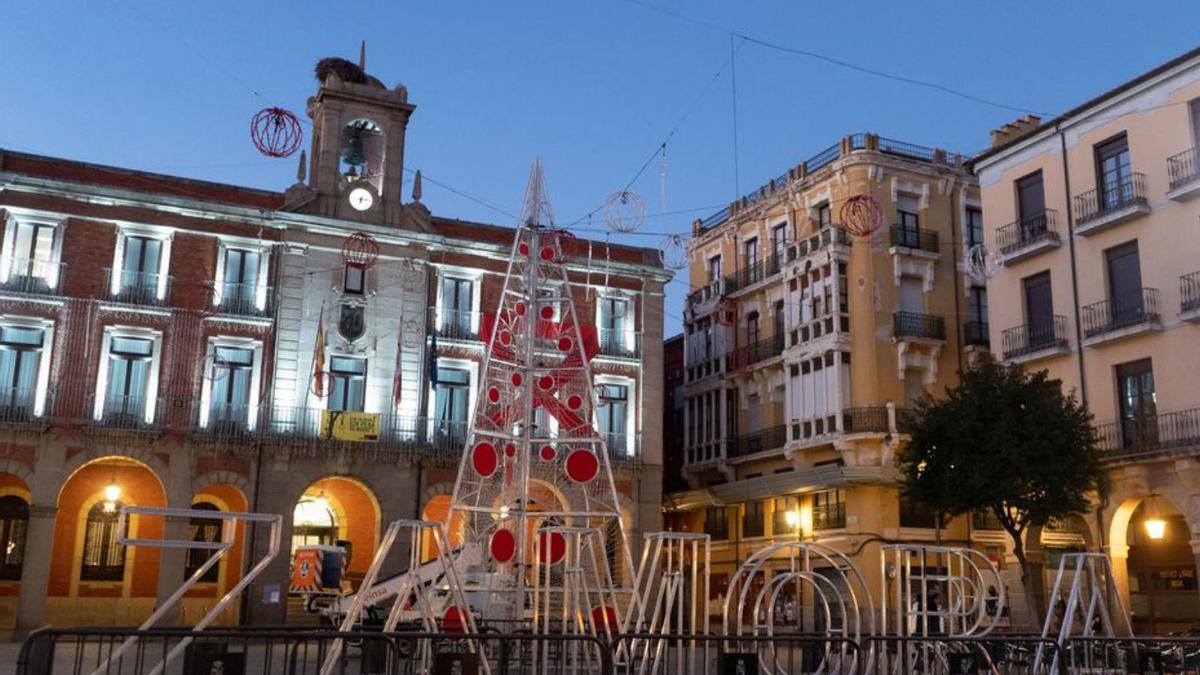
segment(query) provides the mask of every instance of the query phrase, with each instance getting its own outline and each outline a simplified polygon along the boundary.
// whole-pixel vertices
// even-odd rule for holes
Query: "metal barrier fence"
[[[503,634],[494,626],[483,626],[481,634],[398,632],[348,632],[272,627],[246,627],[195,632],[177,629],[147,630],[106,628],[45,629],[32,633],[22,646],[16,666],[16,675],[214,675],[318,675],[331,645],[340,638],[348,645],[329,674],[344,675],[492,674],[605,675],[782,675],[809,673],[821,675],[1115,675],[1119,673],[1200,675],[1200,637],[1072,638],[1060,647],[1054,640],[1022,635],[992,635],[981,637],[864,637],[861,641],[809,633],[780,633],[773,635],[690,635],[626,634],[608,640],[590,636],[535,635],[507,625]],[[180,657],[164,667],[163,660],[172,648],[187,638],[192,642]],[[135,648],[109,663],[109,659],[129,637],[139,637]],[[1039,646],[1043,653],[1042,665],[1034,671]],[[1055,653],[1059,655],[1058,673],[1050,667]],[[486,664],[470,649],[477,644]]]
[[[720,635],[666,636],[655,634],[630,634],[616,637],[613,649],[615,675],[757,675],[761,674],[788,675],[803,673],[822,673],[830,675],[847,675],[861,671],[859,664],[864,663],[858,644],[849,639],[829,637],[824,634],[782,633],[774,635],[724,636]]]
[[[1052,654],[1056,647],[1053,640],[1030,636],[992,635],[980,637],[871,637],[864,640],[866,652],[872,660],[869,668],[859,670],[877,675],[968,675],[981,674],[1004,675],[1034,675],[1034,664],[1038,649],[1042,647],[1044,655]],[[1048,659],[1043,662],[1040,675],[1049,675]]]
[[[526,633],[502,634],[485,630],[479,634],[399,632],[391,633],[244,627],[197,632],[169,629],[141,631],[133,629],[46,629],[34,632],[23,642],[16,666],[16,675],[216,675],[427,675],[489,673],[493,675],[519,675],[527,673],[554,675],[611,675],[614,671],[609,643],[592,636],[545,636]],[[331,670],[321,671],[329,650],[338,639],[347,645]],[[183,640],[191,640],[181,658],[164,665],[165,656]],[[109,660],[129,637],[137,637],[136,648]],[[471,646],[479,644],[488,668]]]

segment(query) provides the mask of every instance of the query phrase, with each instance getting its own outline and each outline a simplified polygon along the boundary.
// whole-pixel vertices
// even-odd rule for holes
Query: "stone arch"
[[[448,495],[452,496],[454,488],[454,483],[446,481],[442,481],[428,486],[422,493],[422,505],[437,496]]]
[[[338,538],[351,542],[350,560],[346,572],[352,583],[368,569],[379,541],[382,512],[378,495],[368,482],[352,475],[330,474],[317,479],[304,488],[294,501],[293,506],[307,497],[316,498],[323,494],[336,518]]]
[[[33,484],[33,472],[26,464],[11,459],[0,461],[0,473],[6,473],[18,477],[27,487]]]
[[[193,494],[201,492],[207,487],[214,484],[228,484],[236,487],[243,497],[248,497],[250,490],[249,481],[239,473],[231,471],[218,470],[208,472],[194,478],[192,482]]]
[[[84,449],[68,458],[64,464],[64,474],[68,477],[62,481],[64,485],[70,480],[70,476],[87,465],[110,458],[125,459],[141,464],[151,471],[159,480],[160,484],[165,484],[162,478],[168,474],[168,467],[166,463],[148,448],[141,448],[131,451],[127,449],[117,450],[108,450],[94,447]],[[177,457],[177,461],[185,461],[182,459]]]
[[[95,506],[108,499],[108,487],[115,485],[118,492],[117,501],[127,505],[162,507],[167,505],[167,493],[161,475],[150,465],[126,455],[94,452],[91,461],[74,461],[69,464],[73,468],[59,487],[55,501],[57,509],[47,591],[47,621],[53,624],[119,625],[139,622],[153,610],[157,593],[161,550],[153,547],[136,547],[121,551],[123,575],[120,579],[86,578],[83,572],[89,530],[89,516]],[[127,525],[130,536],[154,539],[162,538],[164,524],[161,519],[131,516]],[[93,536],[111,537],[115,534],[110,530],[97,530]]]

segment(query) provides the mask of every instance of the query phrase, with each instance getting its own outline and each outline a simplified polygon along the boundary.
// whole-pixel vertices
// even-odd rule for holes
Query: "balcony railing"
[[[740,270],[724,278],[724,293],[728,295],[734,293],[772,277],[780,271],[783,261],[777,256],[773,255],[768,258],[746,263]]]
[[[899,311],[893,313],[893,335],[898,338],[912,338],[932,340],[945,340],[945,322],[944,317],[913,312]]]
[[[1185,312],[1200,311],[1200,271],[1184,275],[1180,277],[1180,294],[1181,312]]]
[[[726,445],[726,457],[731,458],[741,457],[761,452],[782,448],[787,443],[787,426],[779,425],[755,432],[742,435],[728,439]]]
[[[7,270],[7,278],[0,282],[0,289],[6,292],[39,295],[54,295],[60,293],[65,264],[35,259],[6,257],[0,260],[0,269]]]
[[[976,346],[986,348],[990,348],[989,327],[988,321],[968,321],[963,324],[963,337],[965,346]]]
[[[598,328],[599,350],[600,355],[618,358],[635,359],[641,355],[641,333],[619,329],[610,329]]]
[[[1025,247],[1042,242],[1060,243],[1060,237],[1057,227],[1057,213],[1051,209],[1046,209],[1041,213],[1032,215],[1000,227],[997,231],[996,240],[999,251],[1002,256],[1008,256]]]
[[[38,413],[38,391],[34,388],[10,387],[0,388],[0,424],[17,424],[36,421],[41,417]],[[47,392],[47,398],[44,405],[44,410],[49,410],[51,406],[51,392]]]
[[[610,458],[616,461],[627,461],[636,457],[640,456],[641,434],[600,432],[600,435],[604,442]]]
[[[1175,155],[1167,159],[1169,184],[1169,191],[1177,189],[1200,178],[1200,147],[1195,147]]]
[[[172,276],[153,273],[115,270],[106,268],[107,287],[112,293],[111,298],[118,302],[141,305],[162,306],[166,304],[165,298],[169,298]]]
[[[831,504],[812,507],[812,521],[814,530],[840,529],[846,527],[846,520],[845,505],[843,501]]]
[[[480,337],[478,329],[480,313],[471,311],[431,307],[428,314],[430,330],[435,334],[439,340],[468,341],[479,341]]]
[[[724,282],[724,278],[718,278],[705,285],[698,288],[688,295],[687,301],[690,308],[706,303],[716,298],[718,298],[724,293],[723,288]]]
[[[843,433],[885,433],[890,432],[888,407],[884,406],[865,406],[846,409],[842,412]]]
[[[1116,458],[1200,445],[1200,407],[1181,411],[1140,416],[1121,421],[1102,424],[1096,427],[1100,449],[1105,457]]]
[[[1055,315],[1047,318],[1004,330],[1002,334],[1002,352],[1005,359],[1017,358],[1043,350],[1055,348],[1064,348],[1068,346],[1066,335],[1066,320],[1064,316]]]
[[[782,354],[785,344],[785,335],[781,333],[772,337],[761,340],[753,344],[738,347],[730,351],[728,358],[728,365],[730,369],[735,370],[748,367]]]
[[[925,161],[932,162],[934,158],[934,149],[924,146],[884,137],[878,137],[879,149],[882,152],[893,154]]]
[[[851,246],[850,236],[839,226],[831,225],[808,237],[803,238],[789,245],[787,251],[787,262],[795,261],[834,245],[841,246]]]
[[[1084,193],[1075,197],[1075,209],[1077,221],[1081,225],[1087,222],[1131,206],[1147,203],[1144,174],[1135,172],[1119,181],[1115,181]]]
[[[89,414],[90,426],[111,429],[140,430],[153,430],[161,427],[164,414],[167,409],[167,401],[161,398],[142,396],[117,396],[92,393],[86,397],[86,409]],[[101,401],[98,414],[96,404],[97,396]],[[148,414],[151,403],[154,407],[152,414]]]
[[[1081,307],[1084,337],[1093,337],[1148,322],[1156,322],[1160,320],[1157,289],[1143,288],[1120,297],[1112,298]]]
[[[938,253],[940,248],[938,232],[931,230],[897,224],[891,226],[890,233],[891,246],[896,247],[922,251],[930,253]]]
[[[260,289],[257,284],[236,284],[226,283],[217,287],[217,302],[218,311],[223,314],[254,317],[265,317],[271,315],[273,296],[272,289],[268,287]]]

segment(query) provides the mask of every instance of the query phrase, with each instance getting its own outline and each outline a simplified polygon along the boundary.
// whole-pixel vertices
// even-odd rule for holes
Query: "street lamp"
[[[1156,494],[1151,494],[1147,499],[1145,508],[1146,512],[1143,521],[1143,525],[1149,538],[1154,541],[1161,541],[1165,536],[1166,522],[1159,513],[1156,501]]]
[[[111,513],[115,511],[117,503],[121,495],[121,489],[116,480],[114,475],[109,484],[104,489],[104,502],[103,507],[106,512]]]

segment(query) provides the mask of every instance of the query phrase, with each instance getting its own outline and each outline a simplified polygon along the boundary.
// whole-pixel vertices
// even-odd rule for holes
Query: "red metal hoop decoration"
[[[344,241],[342,249],[342,257],[346,265],[363,270],[370,269],[376,265],[379,255],[379,246],[376,240],[371,236],[361,232],[356,232]]]
[[[868,237],[882,226],[883,218],[882,209],[878,202],[868,195],[856,195],[844,201],[839,212],[841,228],[849,234],[858,237]]]
[[[302,129],[299,120],[295,114],[285,109],[273,107],[261,110],[252,118],[250,131],[252,140],[259,151],[266,156],[278,158],[287,157],[293,154],[299,149],[303,136]]]

